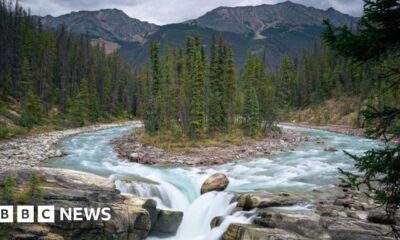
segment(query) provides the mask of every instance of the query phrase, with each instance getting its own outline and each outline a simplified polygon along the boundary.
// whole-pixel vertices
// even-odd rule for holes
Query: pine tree
[[[90,91],[89,98],[89,118],[91,122],[97,122],[99,119],[101,115],[101,111],[100,109],[98,97],[96,88],[90,88],[94,90]]]
[[[72,124],[79,126],[85,126],[87,123],[89,115],[90,104],[89,97],[89,89],[88,80],[86,79],[82,79],[79,88],[78,92],[73,100],[69,109],[69,114],[71,118],[72,122]]]
[[[233,125],[235,120],[236,114],[238,113],[239,105],[240,98],[238,90],[237,81],[234,63],[233,49],[229,46],[227,49],[226,71],[226,101],[229,125]]]
[[[19,124],[25,127],[30,128],[36,124],[40,124],[42,119],[42,111],[39,97],[34,93],[33,87],[34,87],[30,66],[29,62],[26,57],[23,62],[22,73],[22,87],[26,90],[26,94],[24,97],[24,103],[23,112],[20,117]]]
[[[189,134],[191,138],[197,138],[204,132],[205,124],[205,101],[204,97],[205,89],[205,66],[203,65],[202,54],[199,38],[197,36],[194,40],[194,52],[192,58],[193,69],[192,72],[190,92],[191,92],[190,105],[190,132]]]
[[[242,127],[245,132],[247,136],[255,137],[260,127],[260,118],[259,111],[260,113],[257,95],[255,90],[256,78],[256,67],[255,63],[256,63],[254,56],[249,56],[246,63],[245,69],[245,73],[243,77],[245,93],[245,97],[242,115],[243,120]]]
[[[219,39],[218,50],[216,50],[214,44],[215,44],[213,38],[212,40],[210,64],[209,96],[209,111],[208,122],[209,132],[213,133],[216,132],[223,132],[227,130],[228,126],[228,118],[226,101],[225,60],[226,57],[224,44],[222,36]]]
[[[291,71],[292,71],[290,60],[288,56],[286,54],[283,59],[282,65],[280,69],[280,76],[277,93],[277,100],[279,105],[282,110],[286,109],[290,107],[292,96],[291,88],[292,80],[292,75]]]
[[[246,91],[245,98],[243,113],[243,128],[245,132],[248,136],[255,137],[257,134],[260,128],[259,107],[257,96],[253,86],[249,86],[248,90]]]
[[[153,134],[158,131],[160,126],[159,120],[159,109],[158,102],[160,86],[160,75],[159,56],[159,52],[158,45],[154,42],[151,46],[150,55],[151,66],[150,64],[151,72],[151,81],[149,94],[149,98],[146,106],[145,119],[145,126],[147,131],[151,134]]]

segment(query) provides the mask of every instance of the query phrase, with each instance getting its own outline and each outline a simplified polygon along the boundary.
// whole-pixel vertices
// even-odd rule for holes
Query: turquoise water
[[[119,175],[146,178],[158,182],[160,185],[138,184],[133,184],[117,181],[116,185],[124,194],[132,194],[156,199],[159,207],[184,211],[184,218],[176,236],[170,239],[218,239],[227,226],[229,222],[247,222],[251,220],[246,213],[236,213],[228,218],[225,223],[211,231],[209,224],[213,217],[231,215],[236,203],[232,203],[233,194],[228,192],[249,192],[253,191],[274,192],[284,191],[289,192],[306,193],[315,189],[324,190],[331,188],[334,184],[339,182],[338,168],[349,170],[354,170],[352,160],[344,154],[343,149],[353,154],[361,154],[369,149],[384,146],[382,142],[362,138],[305,128],[284,126],[284,128],[295,130],[309,136],[310,141],[303,143],[291,151],[232,163],[219,166],[203,167],[153,167],[119,160],[114,152],[109,142],[113,138],[129,132],[135,127],[140,127],[140,124],[132,126],[123,126],[89,133],[85,133],[62,140],[58,145],[68,155],[47,164],[51,167],[72,169],[89,172],[111,178]],[[207,177],[216,172],[221,172],[227,175],[230,181],[227,192],[213,192],[202,195],[199,194],[201,185]],[[335,147],[340,151],[334,152],[327,152],[323,149],[327,147]],[[316,139],[323,143],[317,144],[314,140]],[[148,239],[157,239],[155,236]]]

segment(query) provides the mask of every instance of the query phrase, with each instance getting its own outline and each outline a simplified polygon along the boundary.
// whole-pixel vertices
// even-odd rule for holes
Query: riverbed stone
[[[300,235],[307,237],[311,239],[330,239],[329,236],[321,226],[319,222],[320,220],[320,216],[310,211],[298,213],[296,212],[283,212],[279,210],[271,209],[265,209],[258,212],[258,216],[253,222],[257,224],[265,227],[272,228],[278,228],[299,234]]]
[[[353,199],[348,197],[343,197],[345,198],[339,198],[335,200],[334,204],[339,206],[343,206],[347,208],[349,208],[354,204],[354,200]]]
[[[156,220],[152,228],[152,232],[153,231],[172,234],[176,232],[183,219],[183,212],[178,211],[164,210],[159,210],[159,212]]]
[[[234,223],[229,225],[228,229],[225,232],[222,237],[222,240],[281,240],[311,240],[311,239],[304,237],[292,232],[277,228],[265,228],[258,225],[252,224],[238,224]]]
[[[395,238],[387,234],[391,231],[390,226],[379,224],[374,224],[361,220],[351,218],[337,217],[321,217],[321,225],[324,227],[331,237],[332,240],[345,240],[349,239],[366,240],[394,240]]]
[[[221,216],[217,216],[213,218],[210,223],[210,227],[213,228],[217,227],[223,222],[224,218],[224,217]]]
[[[220,173],[216,173],[207,178],[206,180],[203,184],[201,188],[201,194],[202,194],[213,191],[224,191],[228,185],[229,184],[229,180],[228,179],[224,174]]]
[[[256,208],[281,207],[279,206],[292,206],[296,204],[300,203],[304,201],[304,199],[294,196],[282,194],[274,195],[266,195],[254,193],[246,193],[240,195],[239,194],[237,207],[241,208],[244,210],[250,210]]]
[[[390,224],[394,224],[394,223],[393,219],[389,218],[386,212],[382,209],[378,210],[373,210],[369,212],[367,218],[369,222],[374,223],[390,225]]]
[[[333,147],[328,147],[324,149],[324,151],[329,152],[336,152],[339,150],[337,148]]]

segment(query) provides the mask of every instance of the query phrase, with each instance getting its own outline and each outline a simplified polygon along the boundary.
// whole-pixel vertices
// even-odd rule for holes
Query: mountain
[[[181,23],[159,26],[131,18],[121,11],[116,9],[108,10],[75,12],[55,18],[50,16],[44,17],[42,21],[45,27],[56,28],[64,24],[74,33],[87,33],[95,42],[105,43],[113,51],[117,49],[133,63],[143,63],[148,55],[149,43],[158,42],[162,45],[167,42],[172,46],[183,45],[186,35],[198,34],[208,46],[211,34],[222,35],[233,46],[237,65],[241,66],[249,52],[259,54],[266,53],[267,63],[271,66],[278,66],[284,54],[294,55],[299,54],[304,50],[312,47],[314,43],[320,41],[320,35],[324,28],[322,24],[323,19],[327,18],[335,25],[347,25],[351,28],[355,26],[357,19],[348,15],[343,14],[333,9],[322,10],[289,2],[285,2],[273,5],[268,5],[237,7],[219,7],[198,18]]]
[[[122,11],[117,9],[104,9],[97,11],[83,11],[75,12],[57,17],[53,17],[49,15],[41,18],[41,22],[46,28],[57,29],[64,25],[71,32],[77,34],[87,34],[89,38],[93,39],[93,41],[106,45],[112,51],[120,47],[119,42],[136,42],[141,43],[151,34],[155,32],[159,27],[157,25],[139,20],[128,16]]]
[[[310,7],[305,6],[288,1],[272,5],[268,5],[237,7],[220,7],[209,12],[195,20],[191,20],[186,22],[188,24],[214,29],[219,31],[250,35],[258,39],[267,38],[262,33],[269,29],[278,28],[284,26],[292,26],[294,31],[301,31],[301,27],[321,26],[324,18],[329,18],[334,25],[349,25],[355,18],[343,14],[331,8],[325,11]]]

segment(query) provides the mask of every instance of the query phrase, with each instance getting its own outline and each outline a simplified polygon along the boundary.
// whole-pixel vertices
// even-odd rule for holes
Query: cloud
[[[51,15],[56,16],[68,13],[72,11],[87,10],[95,10],[109,8],[117,8],[122,10],[130,16],[138,19],[160,24],[164,24],[180,22],[191,19],[196,18],[213,9],[220,6],[244,6],[249,5],[272,4],[285,1],[283,0],[20,0],[20,4],[26,8],[30,9],[32,14],[41,15]],[[332,7],[342,12],[355,16],[360,16],[362,13],[363,0],[291,0],[294,2],[318,8],[325,9]]]

